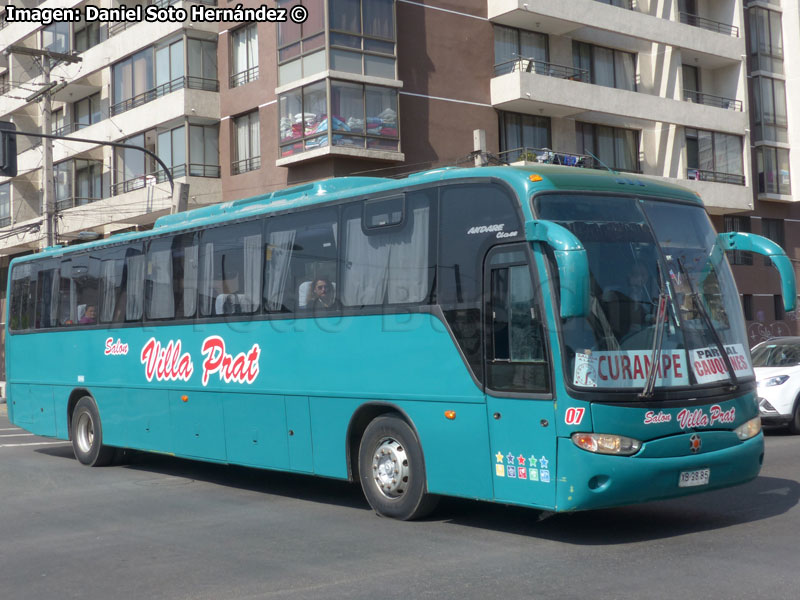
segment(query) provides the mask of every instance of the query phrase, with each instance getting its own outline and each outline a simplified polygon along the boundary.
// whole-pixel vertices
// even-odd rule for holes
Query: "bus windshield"
[[[590,310],[587,316],[567,318],[561,325],[567,379],[574,387],[643,390],[652,367],[656,370],[655,388],[678,388],[687,386],[725,384],[754,377],[746,347],[746,333],[733,276],[723,251],[716,243],[716,232],[702,207],[633,197],[583,194],[549,194],[537,196],[535,203],[538,218],[551,220],[569,229],[586,248],[590,272]],[[662,325],[656,317],[661,294],[667,298],[667,310]],[[656,335],[661,325],[664,329],[658,345]],[[730,364],[734,372],[732,377],[725,364]]]

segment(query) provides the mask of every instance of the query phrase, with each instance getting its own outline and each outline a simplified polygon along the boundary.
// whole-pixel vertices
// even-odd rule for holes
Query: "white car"
[[[751,350],[753,364],[757,381],[757,391],[761,420],[766,425],[788,425],[789,431],[794,434],[800,434],[800,337],[778,337],[760,343]]]

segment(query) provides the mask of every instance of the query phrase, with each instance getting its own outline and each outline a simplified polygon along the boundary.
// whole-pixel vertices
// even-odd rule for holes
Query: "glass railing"
[[[683,97],[685,101],[712,106],[719,108],[741,111],[743,110],[743,105],[742,101],[691,90],[683,90]]]
[[[501,75],[516,72],[524,72],[538,74],[551,77],[576,81],[590,82],[588,69],[583,69],[551,63],[532,58],[518,58],[512,60],[499,63],[494,66],[494,71],[495,75]]]
[[[79,197],[69,197],[61,199],[57,198],[55,203],[57,212],[78,206],[82,206],[103,199],[100,197]]]

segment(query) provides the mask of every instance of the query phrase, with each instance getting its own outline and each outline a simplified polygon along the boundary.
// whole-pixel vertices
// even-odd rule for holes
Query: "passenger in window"
[[[313,282],[309,289],[309,295],[307,299],[306,308],[312,310],[322,309],[320,310],[341,309],[341,303],[336,297],[336,292],[335,287],[332,282],[324,278],[316,278]]]
[[[238,271],[228,270],[225,274],[221,284],[217,284],[217,288],[223,290],[217,297],[215,303],[215,315],[227,315],[240,314],[242,311],[241,306],[243,295],[239,294],[239,275]]]
[[[84,314],[79,320],[79,324],[95,324],[97,321],[96,307],[93,305],[87,305],[85,309]]]

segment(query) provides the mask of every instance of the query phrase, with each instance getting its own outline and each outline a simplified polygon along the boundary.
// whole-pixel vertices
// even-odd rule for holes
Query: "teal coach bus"
[[[793,268],[781,248],[759,235],[716,233],[696,193],[644,177],[543,164],[535,167],[445,168],[396,179],[358,177],[333,179],[159,218],[152,230],[69,247],[55,247],[11,262],[6,339],[8,409],[11,422],[38,435],[71,440],[77,460],[93,467],[110,463],[122,447],[195,459],[359,481],[370,505],[380,514],[408,520],[428,514],[441,494],[560,511],[591,509],[672,497],[739,484],[757,476],[765,453],[740,299],[724,251],[741,250],[767,254],[780,273],[785,310],[793,310],[796,296]]]

